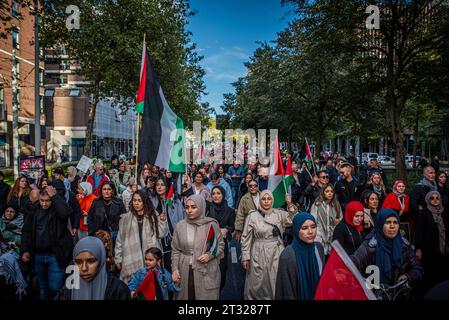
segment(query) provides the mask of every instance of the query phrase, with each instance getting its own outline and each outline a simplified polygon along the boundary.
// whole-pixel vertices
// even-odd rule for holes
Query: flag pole
[[[135,171],[135,175],[136,179],[138,178],[138,174],[139,158],[139,140],[140,136],[141,118],[141,113],[139,112],[137,112],[137,137],[136,141],[137,145],[136,152],[136,158]],[[146,33],[144,33],[143,36],[143,46],[145,49],[146,41]],[[142,71],[141,69],[141,73],[142,75]]]
[[[314,171],[315,176],[317,175],[316,172],[314,161],[313,156],[311,151],[310,153],[312,162],[312,167]],[[308,147],[309,151],[310,151],[310,148],[308,143],[307,138],[305,138],[307,147]]]

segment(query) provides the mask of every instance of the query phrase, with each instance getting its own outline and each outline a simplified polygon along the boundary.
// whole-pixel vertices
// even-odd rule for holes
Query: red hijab
[[[353,222],[354,217],[358,211],[364,212],[364,207],[362,203],[357,201],[350,201],[346,207],[345,214],[345,219],[346,223],[356,228],[359,232],[363,231],[364,227],[362,222],[360,225],[356,226]]]

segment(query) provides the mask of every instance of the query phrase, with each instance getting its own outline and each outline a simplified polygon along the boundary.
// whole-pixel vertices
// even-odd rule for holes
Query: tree
[[[61,0],[47,3],[44,10],[42,35],[44,45],[48,47],[63,45],[68,49],[70,57],[77,61],[81,66],[80,74],[90,83],[86,92],[92,96],[90,105],[86,136],[85,153],[89,155],[97,103],[101,99],[108,98],[120,104],[125,110],[133,106],[139,82],[143,35],[146,34],[146,41],[167,100],[172,108],[186,123],[204,117],[209,106],[198,102],[205,89],[203,81],[204,71],[199,65],[201,58],[195,51],[195,45],[190,40],[190,33],[185,30],[188,18],[193,15],[186,0],[182,0],[174,2],[169,0],[104,0]],[[68,31],[65,26],[66,15],[65,8],[69,5],[78,5],[81,14],[79,30]]]

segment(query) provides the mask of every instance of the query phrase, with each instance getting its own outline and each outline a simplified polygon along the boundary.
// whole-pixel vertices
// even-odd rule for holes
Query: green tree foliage
[[[165,97],[174,111],[188,124],[195,119],[203,119],[208,109],[207,104],[198,103],[205,89],[203,81],[204,70],[198,65],[202,57],[197,54],[195,44],[190,41],[191,34],[186,30],[188,18],[194,14],[186,0],[173,1],[168,0],[59,0],[48,2],[44,8],[42,40],[46,48],[62,44],[68,49],[70,57],[77,61],[81,66],[79,74],[89,81],[88,93],[93,96],[89,109],[89,117],[86,141],[85,153],[89,154],[91,137],[96,110],[96,105],[100,99],[107,98],[119,103],[126,109],[132,106],[136,95],[139,82],[143,37],[145,33],[149,51],[164,90]],[[80,10],[80,30],[69,30],[65,27],[68,15],[64,12],[68,5],[77,5]]]

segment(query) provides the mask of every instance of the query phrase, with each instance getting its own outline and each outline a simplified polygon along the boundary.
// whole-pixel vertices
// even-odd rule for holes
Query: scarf
[[[437,183],[435,181],[431,181],[425,178],[424,178],[417,184],[420,185],[426,186],[430,188],[430,191],[438,191]]]
[[[194,202],[197,206],[198,207],[199,215],[195,218],[191,220],[188,218],[186,218],[186,222],[190,224],[193,224],[197,226],[201,226],[208,223],[212,222],[217,220],[212,218],[206,217],[205,212],[206,214],[206,202],[203,196],[199,195],[191,195],[191,196],[187,198],[186,203],[190,200]]]
[[[271,206],[268,210],[263,209],[262,202],[262,200],[265,195],[269,195],[274,203],[274,198],[272,192],[268,190],[263,190],[265,191],[260,192],[259,201],[259,210],[263,216],[265,216],[271,214],[273,211],[273,202]]]
[[[15,234],[20,235],[22,234],[22,230],[24,223],[24,218],[23,214],[17,211],[13,219],[9,220],[4,216],[2,218],[5,224],[7,230],[9,230]]]
[[[441,254],[444,254],[446,250],[446,230],[442,215],[443,211],[444,213],[444,208],[442,204],[442,199],[440,193],[437,191],[431,191],[426,195],[425,200],[427,204],[427,208],[432,214],[435,223],[437,224],[439,233],[439,249]],[[440,200],[440,204],[436,207],[431,205],[430,203],[430,199],[433,195],[437,195],[438,196]]]
[[[385,236],[383,230],[384,225],[387,219],[394,216],[400,223],[399,215],[392,209],[383,209],[377,213],[374,229],[374,236],[377,241],[376,254],[376,264],[380,270],[380,277],[381,283],[395,283],[394,275],[392,274],[393,266],[399,268],[402,263],[402,248],[403,244],[399,231],[395,238],[391,239]]]
[[[208,214],[215,214],[216,216],[223,215],[226,211],[228,207],[227,202],[225,199],[226,195],[226,193],[223,187],[219,186],[215,186],[214,188],[213,186],[211,193],[213,193],[215,189],[218,189],[220,192],[222,196],[222,200],[220,203],[216,203],[212,201],[211,204],[210,209],[210,213]]]
[[[357,201],[350,201],[346,207],[345,213],[344,215],[346,223],[356,228],[359,232],[363,232],[363,223],[359,224],[361,225],[356,225],[353,223],[354,217],[358,211],[364,212],[364,209],[363,204]]]
[[[296,215],[293,220],[293,231],[294,239],[292,245],[296,258],[296,262],[298,277],[298,300],[312,300],[320,278],[320,273],[317,258],[315,251],[315,244],[313,243],[309,244],[302,241],[299,237],[299,232],[303,224],[308,220],[310,220],[316,223],[315,218],[309,213],[304,212]]]
[[[398,198],[401,204],[401,208],[402,207],[403,201],[401,203],[401,199],[405,198],[406,194],[404,193],[399,193],[397,188],[399,183],[405,184],[403,180],[396,180],[393,187],[393,192]]]
[[[87,282],[80,278],[80,285],[79,289],[72,289],[72,300],[104,300],[107,286],[106,256],[106,252],[103,243],[99,238],[89,236],[80,240],[76,245],[73,251],[73,258],[75,259],[78,254],[84,252],[89,252],[97,258],[99,262],[99,269],[94,279],[89,282]]]

